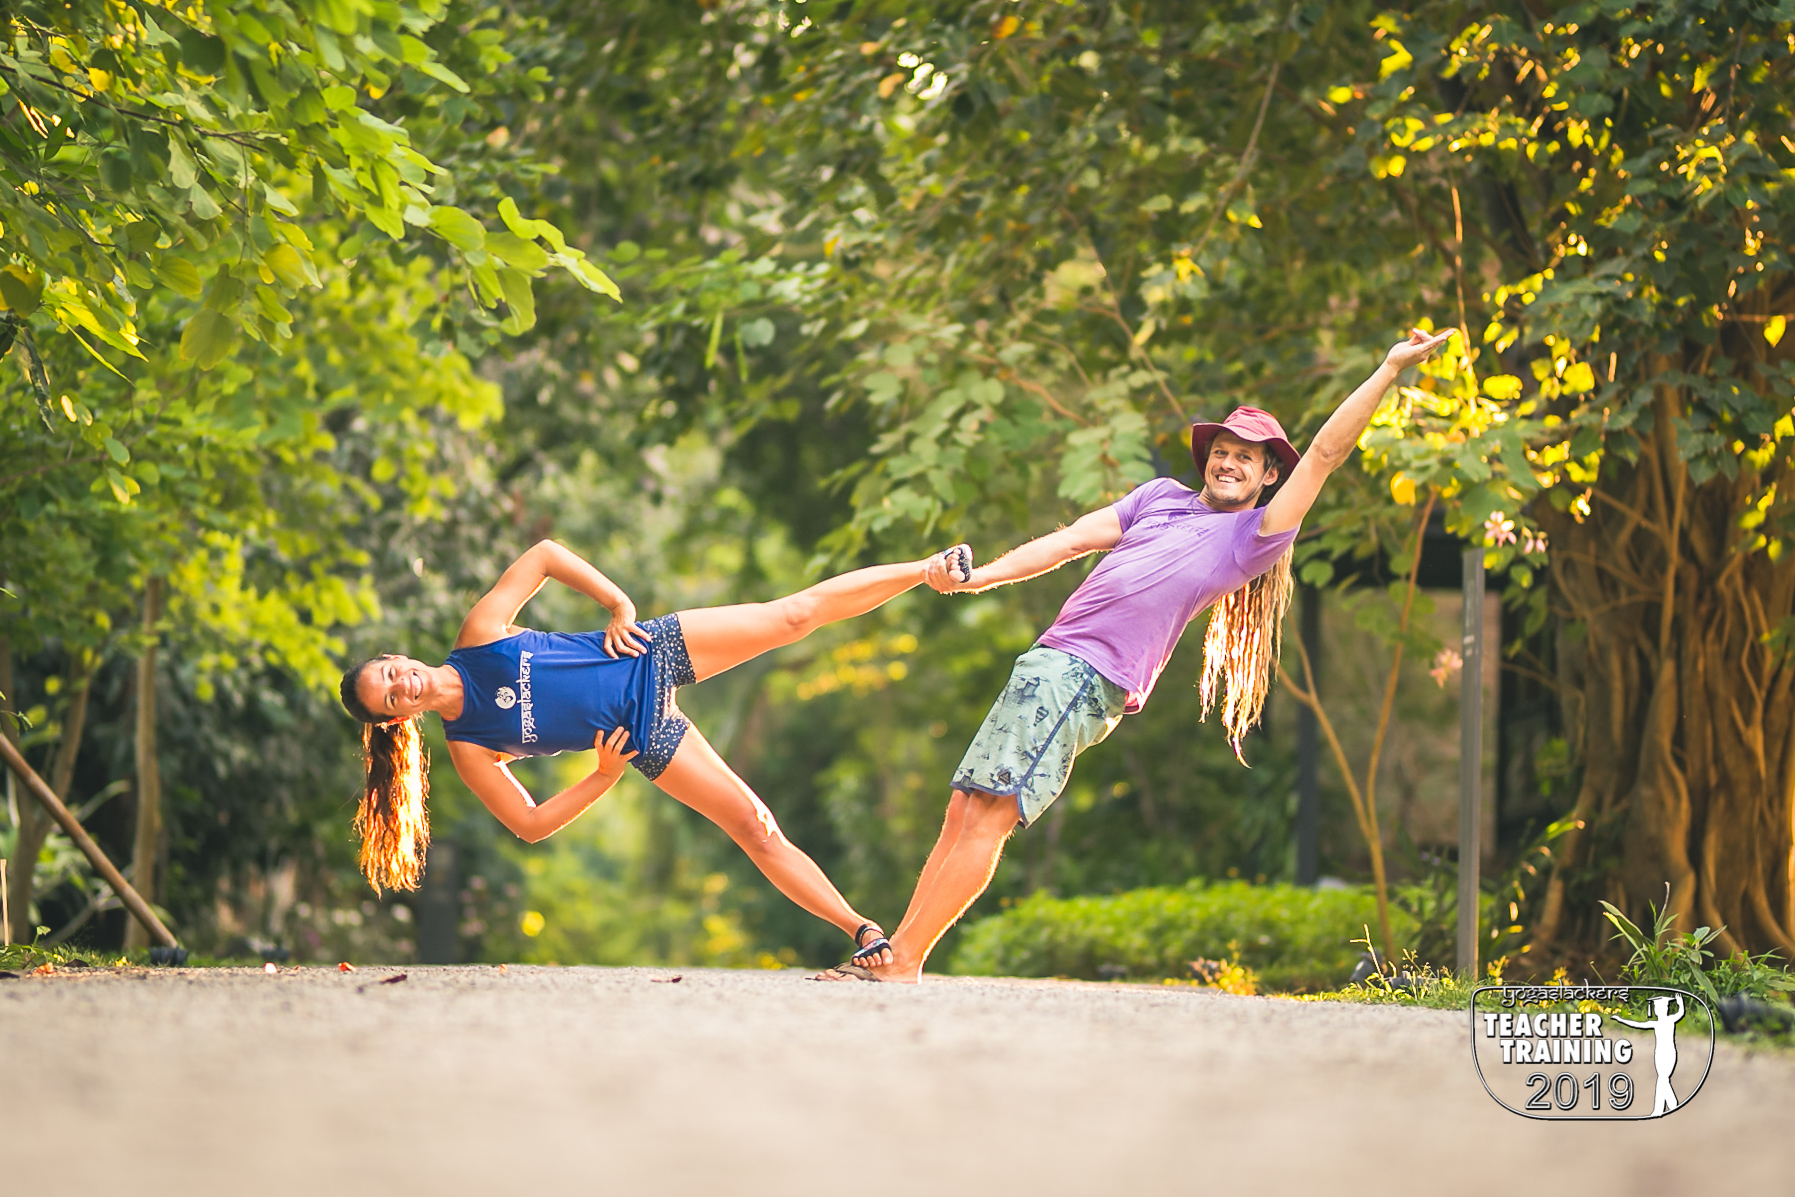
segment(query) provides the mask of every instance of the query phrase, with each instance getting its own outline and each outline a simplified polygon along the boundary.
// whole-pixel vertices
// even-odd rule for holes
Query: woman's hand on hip
[[[633,604],[626,598],[612,611],[612,619],[605,632],[605,649],[609,656],[616,658],[621,654],[635,657],[643,653],[652,637],[636,621],[636,612]]]
[[[602,731],[596,734],[594,745],[598,758],[596,772],[614,778],[621,776],[627,763],[640,754],[636,751],[623,752],[629,737],[627,728],[619,726],[607,737]]]

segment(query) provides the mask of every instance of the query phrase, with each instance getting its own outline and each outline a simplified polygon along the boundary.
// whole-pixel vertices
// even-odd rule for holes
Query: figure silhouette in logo
[[[1677,1009],[1674,1016],[1669,1014],[1672,997],[1654,997],[1652,1003],[1656,1018],[1644,1021],[1635,1021],[1615,1016],[1614,1020],[1636,1028],[1653,1030],[1655,1039],[1654,1060],[1657,1076],[1652,1116],[1657,1117],[1677,1108],[1678,1102],[1671,1086],[1671,1077],[1676,1067],[1675,1024],[1684,1016],[1685,1008],[1682,996],[1678,993],[1675,997]]]

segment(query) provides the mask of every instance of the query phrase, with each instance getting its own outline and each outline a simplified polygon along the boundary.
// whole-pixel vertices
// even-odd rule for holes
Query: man
[[[1075,591],[1048,632],[1023,656],[959,766],[941,835],[926,862],[903,921],[890,940],[891,962],[866,968],[851,962],[823,972],[817,979],[916,982],[935,943],[987,887],[1009,834],[1033,823],[1064,788],[1076,755],[1109,735],[1123,715],[1141,709],[1189,621],[1213,604],[1217,606],[1205,644],[1204,709],[1225,678],[1224,721],[1234,747],[1258,717],[1275,663],[1278,629],[1289,595],[1289,552],[1299,527],[1328,475],[1346,461],[1381,400],[1401,371],[1424,360],[1457,330],[1431,335],[1416,329],[1330,417],[1300,457],[1270,414],[1243,406],[1220,424],[1195,424],[1191,449],[1205,481],[1200,494],[1167,477],[1148,482],[1116,503],[1006,554],[944,590],[979,591],[1032,578],[1093,552],[1114,550]],[[1262,509],[1257,502],[1282,479],[1286,480]]]

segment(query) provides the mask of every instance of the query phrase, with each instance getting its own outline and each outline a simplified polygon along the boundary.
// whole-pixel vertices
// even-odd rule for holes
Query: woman
[[[345,672],[339,689],[343,705],[363,726],[367,781],[354,824],[362,836],[360,866],[374,888],[416,889],[429,836],[425,802],[428,784],[420,716],[432,710],[441,716],[457,774],[502,823],[525,841],[536,842],[566,826],[614,786],[628,761],[665,792],[722,827],[787,898],[853,937],[856,962],[890,961],[883,929],[854,911],[814,862],[784,837],[771,812],[676,708],[675,688],[710,678],[771,649],[795,642],[822,625],[866,613],[924,581],[940,591],[971,576],[971,553],[963,544],[924,561],[871,567],[845,574],[773,602],[690,610],[637,623],[635,606],[619,587],[568,548],[546,539],[525,552],[468,613],[446,664],[435,666],[394,654],[373,658]],[[545,633],[517,627],[514,617],[550,578],[606,606],[613,616],[603,633]],[[588,748],[597,749],[597,767],[588,777],[539,805],[506,767],[517,757]]]

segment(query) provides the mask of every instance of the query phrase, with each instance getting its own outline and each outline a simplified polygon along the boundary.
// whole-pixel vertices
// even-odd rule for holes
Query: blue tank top
[[[460,674],[465,689],[461,717],[443,722],[447,739],[474,743],[513,756],[545,755],[591,749],[599,731],[608,735],[620,725],[630,729],[626,751],[646,749],[657,712],[657,670],[652,653],[614,658],[605,653],[603,632],[567,633],[526,630],[486,645],[453,650],[446,661]]]

